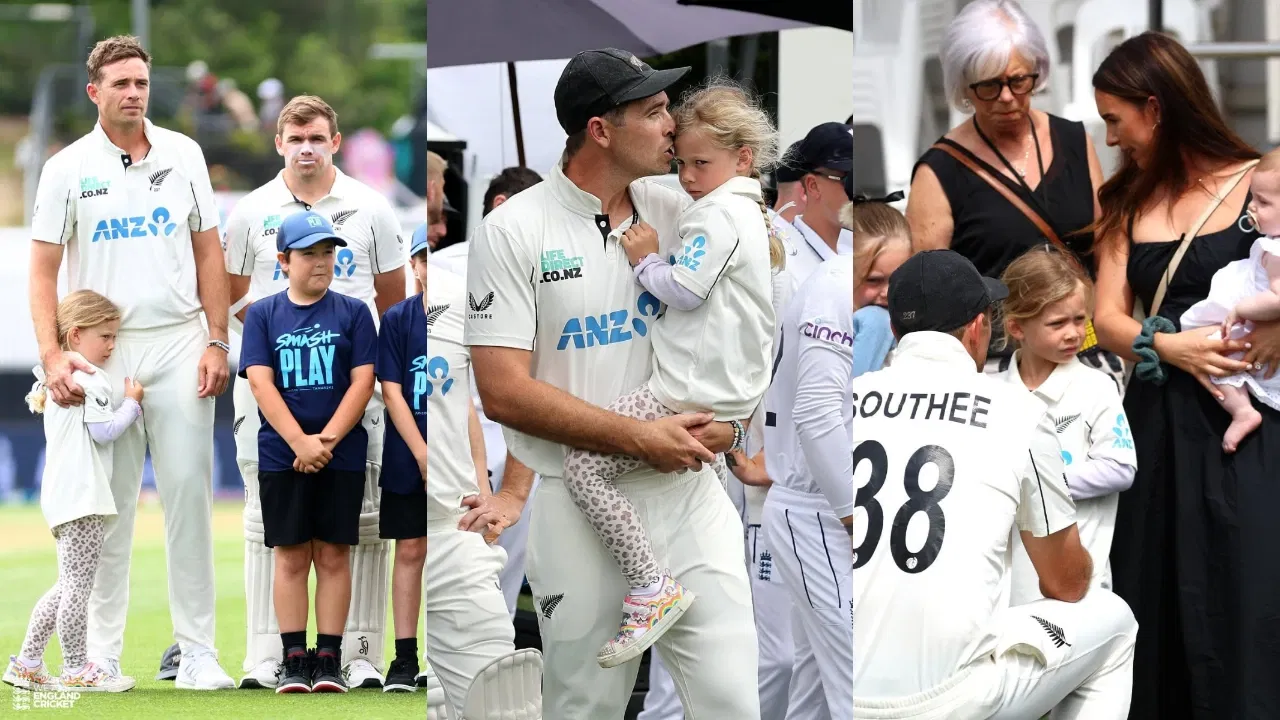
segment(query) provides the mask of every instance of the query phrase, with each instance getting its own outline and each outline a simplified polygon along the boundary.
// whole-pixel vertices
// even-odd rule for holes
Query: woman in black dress
[[[1235,455],[1223,454],[1220,439],[1231,418],[1211,394],[1209,378],[1247,370],[1254,361],[1274,369],[1278,326],[1261,324],[1247,340],[1254,346],[1242,362],[1231,358],[1245,343],[1208,339],[1214,328],[1176,332],[1181,314],[1208,294],[1213,274],[1231,261],[1246,258],[1256,235],[1246,217],[1250,161],[1259,155],[1225,126],[1196,61],[1174,39],[1148,32],[1122,43],[1106,58],[1092,80],[1099,112],[1108,125],[1107,143],[1123,150],[1122,166],[1098,193],[1103,215],[1096,229],[1098,265],[1095,322],[1101,345],[1135,362],[1134,341],[1152,340],[1156,356],[1132,380],[1124,398],[1139,462],[1133,488],[1121,494],[1112,554],[1115,591],[1129,603],[1139,623],[1131,717],[1139,719],[1257,720],[1280,717],[1280,557],[1276,553],[1276,512],[1280,507],[1280,413],[1255,402],[1264,419],[1260,430],[1246,439]],[[1171,273],[1158,316],[1171,322],[1173,330],[1154,319],[1141,324],[1131,316],[1136,299],[1150,309],[1182,239],[1189,236],[1186,253]],[[1197,234],[1192,231],[1210,207],[1216,207]],[[1230,179],[1244,171],[1243,181],[1229,191]],[[1162,368],[1166,380],[1151,376],[1151,368]]]

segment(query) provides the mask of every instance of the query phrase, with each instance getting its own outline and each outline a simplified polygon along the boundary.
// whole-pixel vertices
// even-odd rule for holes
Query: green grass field
[[[145,719],[214,718],[220,720],[334,717],[373,720],[425,717],[425,692],[394,694],[362,689],[343,695],[277,695],[269,691],[229,691],[201,692],[176,690],[173,682],[154,681],[161,653],[174,641],[168,608],[162,516],[158,506],[150,502],[139,509],[131,570],[130,604],[122,665],[125,673],[138,679],[137,688],[122,694],[82,693],[70,709],[25,709],[29,696],[15,698],[11,686],[0,684],[0,717],[53,717]],[[55,545],[38,507],[0,506],[0,590],[0,647],[5,661],[20,650],[31,609],[56,578]],[[238,681],[245,645],[241,504],[219,501],[214,510],[217,599],[217,642],[222,667]],[[61,660],[56,634],[44,659],[53,673],[61,671]],[[386,659],[393,657],[391,623],[389,614]],[[314,639],[314,619],[309,626],[309,637]],[[422,647],[422,626],[418,646]]]

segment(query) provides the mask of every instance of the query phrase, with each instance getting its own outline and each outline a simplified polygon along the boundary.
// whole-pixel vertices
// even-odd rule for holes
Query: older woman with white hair
[[[1074,257],[1093,277],[1092,225],[1099,213],[1096,194],[1104,179],[1093,144],[1082,125],[1032,108],[1030,97],[1048,83],[1051,68],[1044,35],[1014,0],[978,0],[967,5],[948,27],[941,50],[944,79],[950,103],[972,116],[950,131],[921,157],[915,168],[906,215],[912,231],[913,250],[951,249],[967,257],[984,276],[997,277],[1022,253],[1048,243]],[[1122,368],[1113,355],[1102,358],[1091,335],[1083,355],[1090,365],[1118,374]],[[997,336],[993,341],[988,370],[1006,368],[1011,352]]]

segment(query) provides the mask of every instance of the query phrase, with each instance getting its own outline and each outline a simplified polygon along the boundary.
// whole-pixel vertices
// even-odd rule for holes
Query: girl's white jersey
[[[855,653],[855,698],[907,697],[936,687],[976,660],[1000,652],[1000,619],[1007,605],[1009,534],[1015,527],[1041,538],[1075,524],[1074,504],[1067,488],[1055,433],[1040,402],[1033,395],[978,372],[973,359],[954,336],[923,331],[902,337],[892,366],[852,380],[854,415],[853,483],[857,490],[853,524],[853,618]]]
[[[793,296],[782,321],[776,367],[769,397],[784,400],[771,407],[765,429],[766,469],[776,484],[801,493],[825,496],[837,518],[850,516],[854,507],[849,457],[853,417],[849,386],[852,376],[853,333],[852,322],[852,257],[838,256],[824,263]]]
[[[768,230],[760,208],[760,183],[750,178],[735,177],[698,200],[680,215],[678,237],[668,236],[659,252],[672,263],[675,280],[705,301],[690,312],[669,309],[655,328],[652,340],[654,359],[650,387],[657,399],[667,407],[680,412],[706,410],[714,412],[718,420],[750,418],[769,386],[775,316],[773,306]]]
[[[110,484],[113,461],[112,444],[99,444],[91,438],[88,423],[111,422],[114,414],[110,379],[102,369],[95,367],[95,373],[74,372],[72,378],[86,393],[82,406],[62,408],[47,397],[43,419],[46,441],[46,457],[41,484],[41,509],[50,528],[83,517],[94,515],[115,515],[116,511]]]
[[[1033,395],[1046,404],[1048,416],[1056,432],[1069,485],[1074,471],[1087,463],[1108,460],[1131,469],[1137,465],[1133,439],[1119,392],[1110,376],[1073,360],[1057,367]],[[1081,542],[1093,557],[1093,575],[1091,586],[1112,589],[1109,556],[1114,534],[1119,494],[1112,493],[1104,496],[1076,501],[1076,514]],[[1019,605],[1041,599],[1038,576],[1021,542],[1020,536],[1015,532],[1013,536],[1014,547],[1011,604]],[[1020,351],[1014,354],[1008,368],[996,376],[1021,390],[1027,390],[1017,369]]]
[[[434,265],[428,264],[427,300],[428,456],[428,512],[430,517],[445,517],[458,509],[462,498],[479,492],[468,430],[468,412],[472,402],[470,383],[470,353],[463,340],[466,305],[466,283],[464,279]]]

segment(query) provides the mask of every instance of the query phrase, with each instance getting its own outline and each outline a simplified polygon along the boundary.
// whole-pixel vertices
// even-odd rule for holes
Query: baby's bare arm
[[[1269,289],[1243,300],[1237,305],[1236,312],[1240,318],[1256,322],[1266,322],[1280,320],[1280,257],[1268,253],[1264,253],[1261,261],[1268,274]]]

